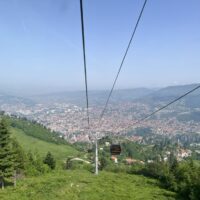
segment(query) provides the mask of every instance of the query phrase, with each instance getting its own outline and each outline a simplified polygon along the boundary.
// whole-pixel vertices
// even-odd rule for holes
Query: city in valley
[[[192,108],[185,106],[184,102],[175,105],[164,110],[157,115],[142,122],[137,124],[137,121],[144,117],[153,111],[159,108],[159,105],[163,105],[163,102],[158,101],[158,106],[156,107],[146,102],[130,100],[125,101],[116,101],[108,105],[108,108],[104,116],[100,122],[99,118],[103,108],[103,104],[98,103],[93,103],[89,109],[90,120],[90,129],[88,129],[87,123],[86,108],[82,105],[78,103],[70,103],[62,101],[45,101],[29,105],[21,101],[14,103],[2,103],[0,109],[9,115],[14,115],[27,118],[28,119],[33,120],[62,135],[68,140],[72,142],[79,141],[89,141],[90,137],[96,133],[97,131],[100,137],[106,134],[122,135],[127,136],[127,133],[139,127],[146,127],[151,129],[153,133],[163,135],[174,135],[178,133],[200,133],[200,121],[191,119],[192,120],[180,120],[180,117],[192,112],[199,112],[200,108]],[[129,139],[138,139],[129,135]]]

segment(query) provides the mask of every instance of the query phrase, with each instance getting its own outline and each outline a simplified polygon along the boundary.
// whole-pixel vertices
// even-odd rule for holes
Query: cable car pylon
[[[97,134],[96,132],[95,145],[95,175],[98,175],[98,141]]]

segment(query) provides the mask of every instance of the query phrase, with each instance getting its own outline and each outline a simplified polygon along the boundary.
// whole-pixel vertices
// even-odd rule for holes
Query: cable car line
[[[139,120],[135,123],[132,125],[135,125],[144,121],[157,113],[171,105],[183,98],[191,93],[192,93],[200,88],[200,85],[197,86],[191,90],[187,92],[179,97],[170,102],[164,106],[149,114],[143,118]]]
[[[81,22],[82,38],[83,53],[84,65],[84,71],[85,83],[85,87],[86,101],[87,115],[88,129],[89,127],[90,122],[89,115],[89,105],[88,90],[87,72],[86,56],[85,40],[84,24],[83,6],[83,4],[82,0],[80,0],[80,6]]]
[[[157,113],[171,105],[180,100],[191,93],[199,89],[200,89],[200,85],[197,86],[191,90],[182,95],[170,102],[164,106],[163,106],[155,111],[149,114],[143,118],[137,121],[132,125],[131,126],[131,127],[144,121]],[[115,144],[111,145],[110,149],[111,155],[120,155],[121,151],[121,147],[120,144]]]
[[[147,0],[144,1],[144,2],[141,10],[136,23],[132,34],[127,47],[125,53],[123,57],[119,68],[117,74],[115,78],[111,89],[108,96],[104,107],[100,115],[100,118],[99,123],[100,123],[104,115],[108,105],[110,99],[112,94],[118,78],[120,73],[126,57],[129,49],[131,45],[132,41],[134,37],[139,24],[141,18],[146,4],[147,2]]]
[[[106,102],[100,115],[99,124],[101,123],[106,110],[112,94],[114,89],[120,73],[127,55],[132,42],[139,24],[147,2],[147,0],[145,0],[143,4],[142,8],[140,12],[136,23],[130,39],[121,62],[115,78],[112,87],[106,100]],[[88,129],[90,124],[89,109],[88,88],[87,73],[86,54],[85,42],[84,23],[83,7],[83,3],[82,0],[80,0],[80,5],[81,21],[82,39],[83,53],[84,67],[85,87],[86,99],[87,115]],[[200,88],[200,85],[196,86],[196,87],[182,95],[158,109],[135,122],[132,126],[133,126],[142,122],[159,112],[164,109],[175,103],[191,93],[195,91]],[[112,155],[119,155],[121,152],[121,146],[118,144],[112,144],[110,150]],[[98,174],[98,142],[97,133],[96,135],[96,145],[95,164],[96,168],[95,173]]]

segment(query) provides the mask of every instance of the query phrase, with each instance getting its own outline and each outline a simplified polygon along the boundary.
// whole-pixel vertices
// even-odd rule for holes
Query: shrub
[[[56,165],[56,162],[53,156],[50,152],[48,152],[43,162],[45,163],[43,164],[47,164],[51,169],[55,169]]]

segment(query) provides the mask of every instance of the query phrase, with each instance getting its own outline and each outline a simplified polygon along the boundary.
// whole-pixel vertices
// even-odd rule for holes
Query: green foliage
[[[49,133],[47,129],[44,128],[36,123],[34,124],[26,120],[16,119],[15,118],[10,120],[11,125],[15,128],[11,128],[12,136],[16,137],[16,139],[11,140],[7,126],[4,121],[1,121],[0,128],[0,146],[2,147],[0,150],[0,172],[4,177],[8,177],[12,175],[14,169],[16,170],[20,169],[24,170],[26,176],[37,176],[28,188],[32,188],[35,183],[34,181],[39,182],[33,193],[37,194],[39,186],[46,192],[55,188],[61,183],[59,182],[57,184],[53,181],[57,178],[57,174],[54,178],[54,171],[49,170],[55,168],[55,160],[63,164],[66,159],[67,160],[65,168],[70,169],[73,177],[77,172],[77,169],[84,169],[85,171],[78,174],[85,176],[84,183],[78,183],[84,186],[88,179],[90,179],[90,175],[84,175],[88,171],[92,172],[94,168],[93,164],[87,163],[82,160],[75,160],[71,159],[78,153],[73,147],[61,142],[56,135],[55,139],[51,134],[49,138],[45,139],[45,134]],[[137,159],[146,159],[146,152],[149,152],[154,155],[155,159],[153,163],[147,163],[146,165],[136,164],[129,166],[122,163],[114,164],[110,159],[109,147],[103,147],[103,150],[99,154],[100,168],[106,176],[103,175],[109,183],[109,179],[112,179],[109,184],[116,184],[116,191],[120,190],[119,194],[115,195],[116,199],[131,199],[132,196],[125,193],[130,185],[130,190],[136,186],[144,186],[140,183],[134,185],[134,181],[138,178],[132,174],[140,174],[158,179],[162,187],[173,191],[190,200],[196,200],[199,198],[200,184],[200,167],[191,161],[178,163],[173,154],[171,152],[168,162],[162,162],[163,152],[170,150],[173,152],[173,147],[167,140],[150,148],[146,146],[131,142],[121,142],[122,153],[117,159],[121,161],[126,157],[131,157]],[[82,188],[76,188],[73,194],[63,189],[65,194],[67,192],[69,198],[76,199],[80,197],[84,199],[95,199],[99,197],[96,193],[91,194],[91,197],[86,196],[86,193],[92,191],[86,187],[79,196],[76,196],[77,191],[81,191]],[[94,185],[94,179],[91,185],[87,185],[97,191],[106,183],[104,182],[96,182],[96,188]],[[29,197],[33,194],[29,193],[29,196],[23,196],[24,190],[20,197],[13,196],[13,199],[35,199]],[[39,176],[45,177],[49,176],[46,188],[44,182],[41,182]],[[166,198],[163,195],[157,196],[153,194],[154,200],[158,196],[158,199],[175,199],[171,196]],[[83,144],[78,144],[76,145],[86,153],[87,151]],[[109,138],[105,138],[98,143],[102,147]],[[53,193],[53,198],[57,199],[58,197],[62,198],[59,193]],[[3,174],[3,171],[1,167],[6,165],[8,168],[4,171],[9,174]],[[149,196],[139,196],[138,199],[149,199]],[[67,181],[67,175],[63,180],[61,175],[59,180]],[[110,199],[114,193],[110,194],[108,190],[108,199]],[[85,155],[92,159],[93,153]],[[148,190],[151,186],[143,180],[146,185]],[[99,196],[104,195],[105,191],[100,191]],[[108,171],[115,172],[116,176],[110,173],[104,171]],[[122,195],[122,190],[124,190],[126,198]],[[72,180],[76,182],[79,177],[77,177]],[[27,154],[22,150],[31,151]],[[0,198],[3,199],[5,198],[0,193]],[[38,153],[32,153],[37,149]],[[122,184],[126,185],[126,189],[121,189],[125,186]],[[3,162],[2,158],[6,158],[4,162]],[[129,179],[129,183],[124,181]],[[50,152],[53,152],[54,158]],[[21,182],[21,186],[23,187],[23,182]],[[155,183],[152,188],[155,189]],[[72,156],[67,159],[70,154]],[[132,175],[125,174],[127,172]],[[52,182],[48,185],[48,181]],[[146,190],[142,187],[142,191]],[[52,196],[47,196],[48,199]],[[46,155],[45,159],[42,158]],[[66,173],[64,170],[62,173]],[[115,181],[116,178],[118,182]]]
[[[127,169],[127,173],[132,174],[141,174],[141,171],[142,173],[145,167],[144,165],[139,163],[136,163],[132,165]]]
[[[0,110],[0,117],[4,116],[5,115],[5,111]]]
[[[144,160],[145,156],[143,149],[143,146],[139,144],[132,142],[129,141],[121,143],[122,152],[120,157],[126,158],[124,157],[130,157],[136,159]]]
[[[16,139],[12,139],[12,149],[14,153],[15,157],[14,155],[15,158],[14,161],[14,169],[17,171],[24,170],[25,166],[26,158],[25,152],[24,151],[17,140]]]
[[[157,181],[147,178],[141,176],[124,174],[125,173],[115,173],[107,172],[103,171],[97,176],[85,170],[64,170],[60,171],[53,171],[50,173],[42,175],[38,177],[32,177],[19,181],[18,185],[16,189],[9,187],[0,193],[0,200],[7,200],[9,195],[9,200],[14,200],[18,199],[23,200],[35,200],[39,199],[46,200],[64,200],[68,199],[75,200],[108,200],[112,199],[119,200],[153,200],[157,199],[162,200],[176,200],[176,194],[160,188],[157,184]]]
[[[9,120],[11,127],[19,129],[23,131],[26,135],[34,137],[44,141],[56,144],[69,144],[61,137],[59,137],[58,133],[52,132],[48,129],[42,125],[35,122],[28,121],[27,119],[23,118],[24,119],[19,119],[15,117],[9,118],[11,117],[7,117],[8,121]]]
[[[48,151],[52,152],[56,161],[57,161],[57,167],[61,167],[61,166],[69,155],[74,156],[75,156],[79,153],[78,152],[76,149],[69,145],[61,144],[57,144],[51,143],[32,137],[27,135],[21,130],[15,128],[11,128],[10,130],[12,134],[11,136],[15,138],[20,144],[26,153],[30,151],[33,152],[37,151],[38,153],[41,157],[45,157]]]
[[[0,181],[2,184],[2,188],[4,184],[4,178],[9,177],[10,177],[13,175],[14,167],[14,154],[12,150],[10,135],[10,133],[8,130],[8,128],[5,120],[3,119],[1,119],[0,122]]]
[[[104,169],[111,164],[111,163],[110,159],[104,156],[101,156],[99,159],[100,164],[99,169],[102,170]]]
[[[68,157],[65,164],[63,168],[66,169],[71,169],[72,167],[72,162],[71,161],[72,157]]]
[[[126,173],[127,171],[127,166],[122,163],[121,164],[117,164],[111,163],[111,164],[106,166],[105,168],[105,172],[106,171],[117,173]]]
[[[63,139],[59,137],[57,133],[53,133],[41,125],[34,122],[29,121],[26,119],[19,119],[15,117],[11,118],[7,116],[6,118],[11,126],[10,131],[12,133],[11,135],[20,145],[24,150],[24,151],[29,152],[29,151],[33,152],[37,151],[38,153],[41,157],[45,157],[48,152],[52,152],[56,161],[57,161],[57,167],[61,167],[63,164],[66,158],[70,155],[74,156],[78,154],[78,152],[73,146],[68,143]],[[20,155],[21,153],[21,159],[23,159],[22,153],[19,147],[16,147],[18,152],[17,154]],[[16,142],[14,146],[17,146]],[[18,156],[18,159],[20,159],[20,156]]]
[[[106,137],[102,137],[102,138],[98,140],[98,144],[101,145],[105,145],[105,141],[106,142],[112,143],[112,138],[108,136],[104,136]]]
[[[45,163],[43,164],[47,164],[51,169],[55,169],[56,165],[56,162],[53,156],[50,152],[48,152],[43,162]]]
[[[177,191],[183,196],[189,198],[187,199],[195,200],[199,199],[200,193],[200,167],[194,164],[193,161],[189,161],[187,162],[181,163],[177,168],[175,175],[178,186],[178,187]]]
[[[44,164],[42,159],[38,153],[36,151],[33,155],[31,152],[28,152],[27,156],[27,160],[25,168],[25,174],[31,176],[38,176],[42,174],[46,173],[50,171],[50,167],[49,169],[48,165]]]
[[[152,163],[148,163],[143,167],[136,169],[132,167],[129,171],[129,173],[140,174],[150,177],[158,179],[160,181],[160,185],[165,188],[173,191],[178,193],[181,196],[189,200],[197,200],[199,199],[200,189],[200,167],[197,165],[192,161],[184,161],[180,163],[179,164],[176,160],[172,155],[168,162],[156,161]]]
[[[68,157],[66,161],[66,165],[65,163],[64,169],[71,170],[75,170],[80,169],[78,170],[82,169],[86,170],[90,172],[93,172],[94,171],[94,167],[91,163],[87,163],[83,160],[73,160],[73,158],[72,157]]]
[[[86,142],[75,142],[77,143],[73,143],[73,147],[78,150],[78,151],[87,153],[89,149],[90,149],[92,145],[90,143]]]

